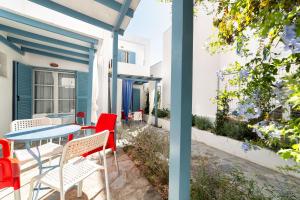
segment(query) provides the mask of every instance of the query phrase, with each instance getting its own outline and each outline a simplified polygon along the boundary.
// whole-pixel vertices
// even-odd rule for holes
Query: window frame
[[[54,70],[37,68],[33,68],[32,73],[33,73],[32,84],[32,95],[32,110],[33,116],[36,115],[43,115],[62,114],[69,114],[74,115],[76,112],[76,101],[77,103],[76,94],[77,89],[76,82],[76,72],[74,71]],[[59,80],[58,82],[59,73],[64,74],[71,74],[73,75],[75,80],[74,93],[74,98],[72,99],[60,99],[59,96]],[[48,85],[36,84],[35,81],[35,74],[37,71],[44,72],[52,73],[54,80],[54,85]],[[36,91],[35,86],[39,86],[37,85],[46,86],[52,86],[53,88],[53,99],[37,99],[35,95],[36,93]],[[53,113],[36,113],[35,109],[36,101],[40,101],[38,100],[53,101]],[[63,100],[74,101],[74,112],[69,112],[65,113],[63,112],[59,112],[59,100]]]

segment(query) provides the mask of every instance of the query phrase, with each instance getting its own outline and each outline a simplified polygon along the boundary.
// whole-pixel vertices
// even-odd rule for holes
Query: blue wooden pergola
[[[192,99],[192,72],[193,50],[193,0],[173,0],[172,19],[172,59],[171,82],[171,120],[170,145],[169,200],[186,200],[190,199],[190,169],[191,147],[191,121]],[[15,37],[0,37],[0,41],[22,55],[27,52],[62,59],[89,65],[89,88],[91,88],[93,76],[92,71],[95,50],[95,46],[98,42],[97,39],[48,24],[2,9],[0,9],[0,17],[53,33],[80,41],[80,44],[76,44],[15,28],[15,27],[0,24],[0,31],[4,31],[20,36],[73,49],[74,50],[66,50],[66,48],[56,48]],[[77,19],[112,32],[113,38],[112,83],[112,112],[116,113],[117,101],[118,55],[118,35],[124,33],[125,29],[129,22],[128,19],[133,17],[135,8],[136,8],[140,0],[84,0],[85,6],[81,7],[72,0],[28,0],[34,3]],[[81,10],[86,6],[90,6],[96,9],[99,5],[100,14],[106,11],[118,13],[109,17],[114,19],[112,24],[105,21],[105,16],[97,17],[87,12]],[[87,121],[90,122],[91,116],[91,104],[92,90],[88,91],[89,100],[87,104]],[[125,17],[127,21],[124,26]]]

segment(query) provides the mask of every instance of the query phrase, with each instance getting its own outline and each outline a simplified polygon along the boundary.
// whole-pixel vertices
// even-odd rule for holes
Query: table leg
[[[38,164],[39,171],[39,175],[43,174],[42,173],[42,168],[43,170],[42,166],[41,155],[40,156],[39,146],[36,147],[37,149],[38,154],[36,155],[32,150],[30,147],[30,142],[26,142],[25,145],[25,146],[27,150],[33,157],[37,162]],[[39,191],[40,191],[41,184],[38,182],[37,181],[35,188],[37,188],[36,197],[33,199],[37,199]]]

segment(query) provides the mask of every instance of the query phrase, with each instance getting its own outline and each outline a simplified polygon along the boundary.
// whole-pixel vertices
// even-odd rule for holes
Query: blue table
[[[67,136],[80,130],[82,128],[78,125],[49,125],[45,126],[42,126],[34,127],[17,131],[10,132],[4,135],[5,138],[13,142],[17,142],[24,143],[27,150],[33,157],[37,162],[39,167],[39,174],[42,174],[44,168],[50,168],[48,167],[43,167],[42,165],[42,161],[38,146],[36,146],[37,150],[37,154],[33,152],[30,146],[32,146],[30,144],[35,141],[45,140]],[[38,190],[41,189],[39,185]]]

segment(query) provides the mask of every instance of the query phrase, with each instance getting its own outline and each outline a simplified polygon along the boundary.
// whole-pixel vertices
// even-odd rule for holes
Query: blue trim
[[[71,43],[60,40],[55,39],[48,37],[36,34],[18,29],[7,26],[0,24],[0,30],[3,31],[11,33],[25,37],[37,40],[44,42],[52,43],[53,44],[67,47],[83,51],[87,52],[89,51],[89,47],[87,47]]]
[[[24,52],[20,49],[22,48],[20,48],[9,41],[4,37],[5,36],[0,35],[0,42],[1,42],[12,49],[18,53],[22,55],[24,55]]]
[[[170,135],[170,145],[169,178],[169,199],[174,200],[190,200],[190,173],[191,151],[192,102],[193,59],[193,8],[194,0],[172,0],[172,37],[171,88],[171,112]]]
[[[89,52],[89,65],[88,82],[88,86],[87,90],[88,94],[87,103],[87,109],[86,122],[89,126],[91,123],[92,105],[92,100],[93,82],[93,73],[94,55],[94,50],[91,48]]]
[[[11,12],[5,11],[7,10],[0,9],[0,17],[8,19],[19,23],[24,24],[37,28],[51,32],[65,36],[89,43],[97,44],[99,42],[96,39],[89,37],[73,32],[57,27],[31,19],[24,16],[18,15]]]
[[[7,38],[10,42],[32,47],[49,51],[53,51],[53,52],[65,54],[69,55],[74,56],[85,58],[89,58],[89,55],[67,50],[58,48],[45,45],[32,42],[8,36]]]
[[[131,4],[132,0],[125,0],[125,2],[122,6],[120,11],[119,16],[113,30],[115,31],[119,31],[120,28],[123,22],[125,15],[127,12]]]
[[[114,32],[113,33],[113,49],[112,66],[112,110],[111,108],[112,113],[118,114],[117,113],[117,87],[118,69],[118,35],[116,31]]]
[[[49,0],[45,1],[46,0],[28,0],[35,3],[39,5],[50,9],[61,13],[85,22],[91,24],[109,31],[112,31],[113,27],[113,26],[97,19],[84,14],[69,8],[62,5]],[[120,34],[124,34],[124,30],[120,30]],[[95,44],[97,43],[92,42]]]
[[[95,1],[108,7],[118,12],[121,10],[122,4],[114,0],[95,0]],[[134,14],[134,10],[130,8],[129,8],[127,12],[126,11],[126,16],[130,17],[131,18],[132,18]]]
[[[31,53],[40,55],[45,56],[61,59],[73,62],[84,64],[88,64],[89,62],[85,60],[78,59],[69,57],[56,54],[43,51],[33,49],[25,47],[21,47],[21,51],[22,49],[23,51]]]

